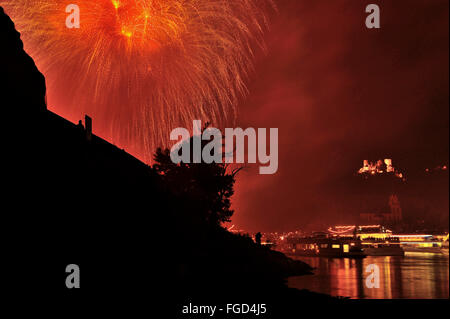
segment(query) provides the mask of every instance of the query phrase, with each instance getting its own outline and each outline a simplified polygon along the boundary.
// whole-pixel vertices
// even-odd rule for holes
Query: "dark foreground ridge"
[[[20,36],[9,18],[0,7],[0,103],[4,114],[2,128],[5,141],[2,154],[4,191],[3,196],[2,224],[7,231],[7,250],[3,260],[8,269],[6,276],[11,285],[11,293],[21,299],[26,295],[34,300],[56,301],[60,304],[92,305],[99,307],[141,308],[152,313],[161,312],[160,318],[173,317],[181,318],[181,306],[190,303],[223,305],[227,303],[268,303],[272,313],[299,310],[311,300],[331,300],[326,296],[286,288],[285,282],[286,276],[310,274],[312,270],[308,265],[256,244],[250,238],[234,235],[222,229],[190,218],[191,213],[166,190],[160,177],[155,170],[113,145],[92,134],[90,121],[76,125],[47,110],[45,80],[23,48]],[[79,265],[81,273],[81,288],[69,290],[65,287],[66,266],[73,263]]]

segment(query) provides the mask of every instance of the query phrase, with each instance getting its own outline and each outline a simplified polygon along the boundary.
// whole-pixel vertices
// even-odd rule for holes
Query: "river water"
[[[402,298],[415,299],[426,299],[449,298],[449,254],[420,253],[407,252],[404,257],[392,256],[375,256],[362,259],[336,258],[312,257],[293,257],[305,262],[315,268],[315,275],[294,277],[288,278],[288,286],[293,288],[304,289],[336,296],[355,298],[382,299],[398,299]],[[366,283],[366,279],[370,274],[367,270],[367,265],[376,264],[379,270],[379,288],[373,287]]]

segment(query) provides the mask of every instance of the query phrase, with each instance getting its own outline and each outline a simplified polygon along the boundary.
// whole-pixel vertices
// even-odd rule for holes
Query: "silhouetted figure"
[[[256,244],[261,245],[261,240],[262,236],[260,232],[258,232],[255,236],[255,240]]]
[[[84,126],[81,120],[80,119],[77,125],[78,130],[83,133],[84,133]]]

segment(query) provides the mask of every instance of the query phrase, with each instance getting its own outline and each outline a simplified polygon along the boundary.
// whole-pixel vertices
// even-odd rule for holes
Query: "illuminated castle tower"
[[[389,206],[391,210],[391,220],[395,222],[398,222],[402,220],[402,211],[398,197],[395,195],[391,195],[389,199]]]

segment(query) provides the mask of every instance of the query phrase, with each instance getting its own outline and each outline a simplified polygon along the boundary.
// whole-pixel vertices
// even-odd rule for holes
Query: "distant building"
[[[401,207],[400,202],[397,196],[393,194],[389,196],[388,204],[391,212],[371,213],[360,213],[360,219],[365,222],[376,223],[381,223],[379,224],[388,223],[396,223],[402,221],[402,211]]]

